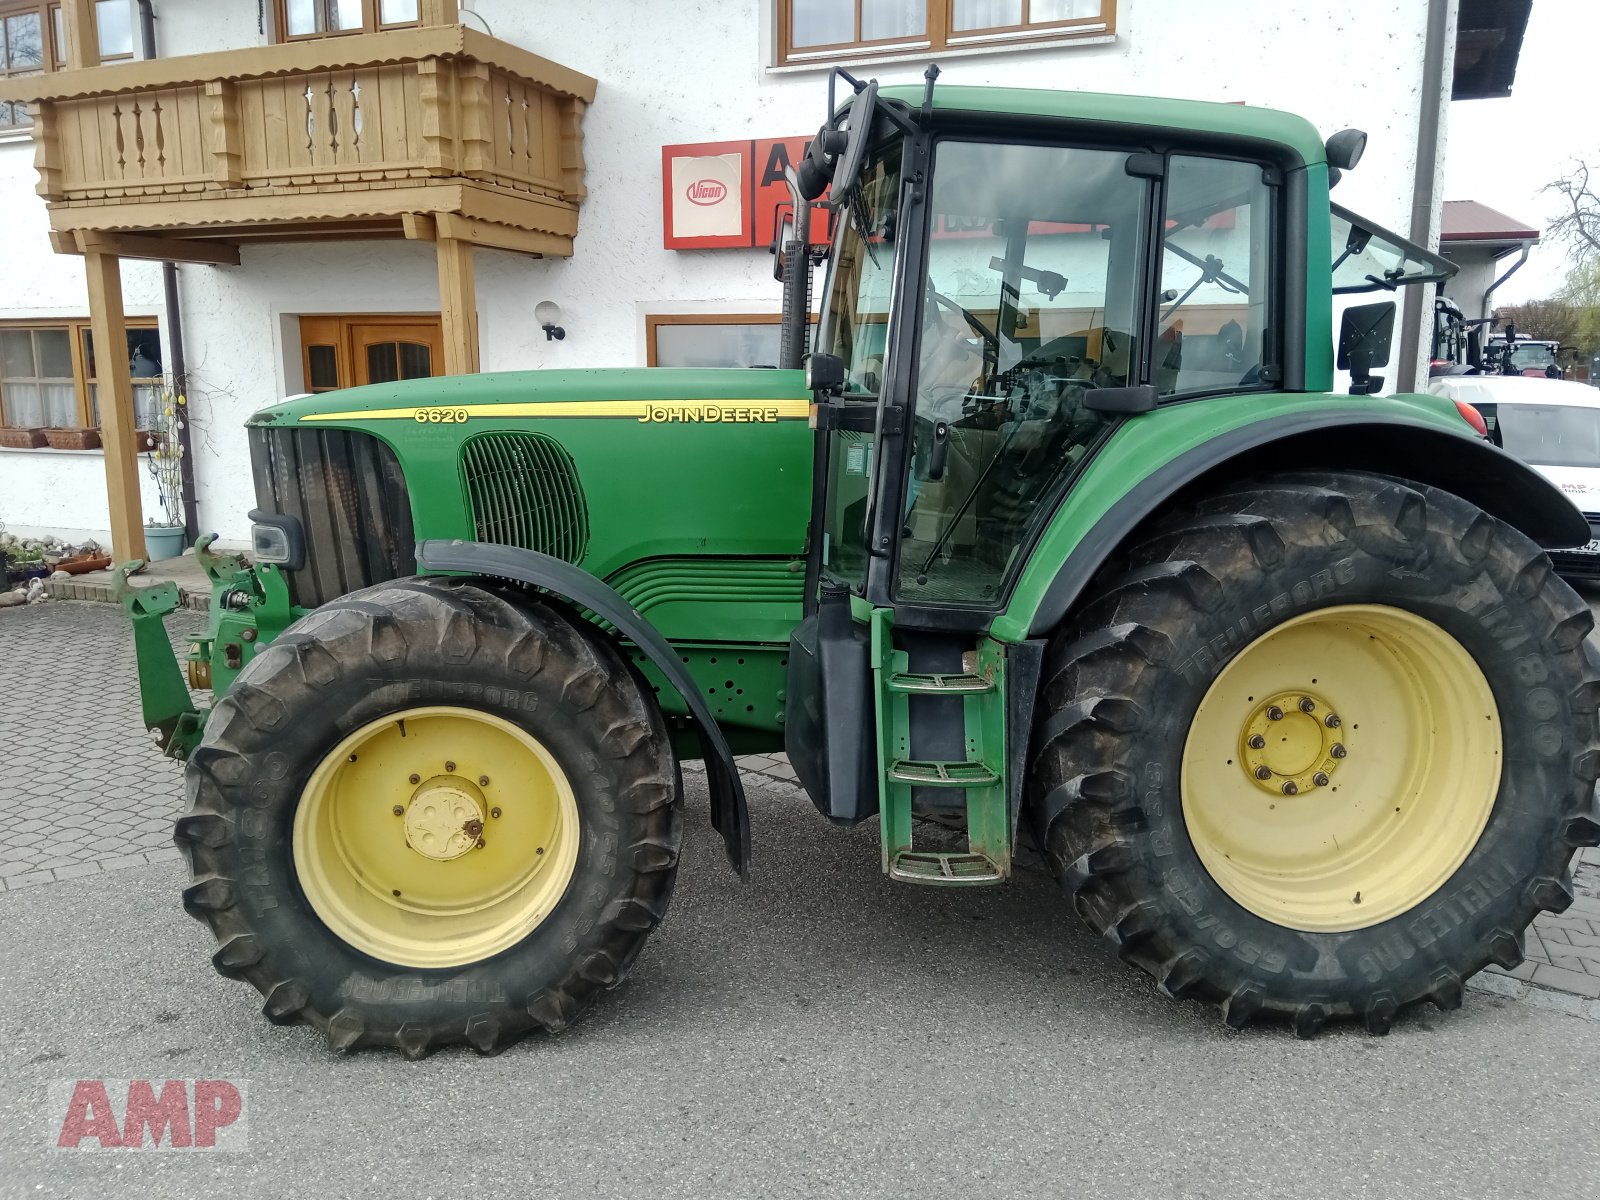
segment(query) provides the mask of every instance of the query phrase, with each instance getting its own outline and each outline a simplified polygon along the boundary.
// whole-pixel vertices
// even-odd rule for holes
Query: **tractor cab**
[[[1326,339],[1333,294],[1382,291],[1448,276],[1450,264],[1326,200],[1331,176],[1356,164],[1365,136],[1348,130],[1324,144],[1301,118],[1239,106],[1115,97],[1084,95],[936,86],[933,67],[923,89],[880,89],[836,72],[856,93],[820,133],[791,179],[797,219],[786,228],[810,228],[804,209],[827,187],[836,225],[815,350],[806,361],[817,439],[807,619],[793,636],[786,741],[795,769],[820,809],[842,822],[882,813],[885,868],[902,879],[986,883],[1006,876],[1028,728],[1017,713],[1006,723],[1004,673],[1017,695],[1033,695],[1040,646],[989,636],[1052,584],[1039,567],[1060,557],[1036,553],[1091,485],[1084,470],[1139,415],[1191,402],[1328,389],[1332,381]],[[1341,341],[1341,360],[1367,392],[1382,384],[1369,370],[1385,360],[1394,304],[1378,303]],[[928,856],[911,849],[911,810],[965,809],[972,853]],[[786,345],[801,348],[809,288],[787,257]]]

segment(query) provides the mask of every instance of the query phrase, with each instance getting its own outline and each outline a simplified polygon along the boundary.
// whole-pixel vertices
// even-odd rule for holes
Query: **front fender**
[[[602,617],[639,648],[681,694],[695,722],[702,743],[714,828],[722,835],[729,860],[742,877],[749,875],[750,835],[747,802],[731,750],[696,683],[666,639],[618,593],[596,577],[560,559],[533,551],[504,545],[456,540],[427,540],[416,545],[417,562],[424,571],[439,573],[465,573],[519,581],[548,591]]]
[[[1475,435],[1448,400],[1423,394],[1366,400],[1328,396],[1253,396],[1197,400],[1128,420],[1087,467],[1045,529],[1006,609],[991,625],[992,635],[1008,642],[1047,635],[1069,611],[1093,576],[1136,529],[1180,492],[1249,475],[1302,469],[1365,470],[1401,477],[1451,491],[1517,528],[1546,549],[1581,545],[1593,535],[1578,509],[1556,488],[1523,462]]]

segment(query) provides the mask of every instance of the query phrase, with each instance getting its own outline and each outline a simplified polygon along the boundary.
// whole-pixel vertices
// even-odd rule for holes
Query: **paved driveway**
[[[267,1026],[253,991],[212,974],[210,935],[178,908],[181,867],[157,844],[155,861],[135,864],[95,829],[149,830],[158,844],[178,799],[177,773],[142,744],[116,610],[68,603],[0,617],[0,745],[27,758],[0,791],[0,848],[14,845],[14,828],[75,802],[112,816],[52,834],[51,848],[90,846],[67,864],[9,875],[0,917],[0,1195],[341,1195],[750,1197],[765,1196],[1409,1197],[1595,1195],[1600,1189],[1600,1021],[1583,1018],[1583,998],[1500,979],[1518,999],[1474,990],[1459,1013],[1407,1012],[1385,1040],[1343,1027],[1302,1043],[1284,1029],[1227,1030],[1209,1008],[1164,1000],[1145,977],[1113,961],[1070,912],[1050,880],[1027,870],[1007,889],[952,893],[890,884],[879,873],[875,829],[832,829],[790,788],[752,776],[756,874],[746,885],[730,876],[707,824],[704,791],[691,777],[685,855],[673,909],[625,986],[560,1038],[534,1038],[491,1060],[452,1050],[415,1065],[383,1053],[335,1059],[311,1031]],[[52,1150],[73,1079],[229,1079],[243,1084],[248,1149],[195,1162],[193,1152]]]

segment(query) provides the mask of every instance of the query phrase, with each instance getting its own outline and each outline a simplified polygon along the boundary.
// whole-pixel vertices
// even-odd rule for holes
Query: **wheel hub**
[[[486,816],[486,806],[481,792],[467,780],[454,776],[441,776],[422,782],[405,808],[404,825],[406,841],[412,850],[436,861],[451,861],[466,854],[479,846]]]
[[[581,840],[575,791],[557,758],[530,732],[492,712],[450,706],[419,706],[381,716],[347,735],[327,753],[304,787],[294,820],[294,869],[308,903],[330,930],[348,944],[382,962],[424,968],[452,967],[482,960],[514,946],[551,914],[571,883]]]
[[[1292,690],[1268,697],[1251,710],[1240,728],[1238,761],[1249,780],[1261,791],[1275,796],[1292,795],[1328,785],[1348,754],[1343,737],[1343,723],[1336,710],[1318,693],[1308,690]]]

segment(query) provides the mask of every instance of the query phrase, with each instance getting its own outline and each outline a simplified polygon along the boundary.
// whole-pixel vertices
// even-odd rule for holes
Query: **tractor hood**
[[[630,418],[641,422],[756,423],[807,418],[810,398],[801,372],[764,369],[691,369],[625,368],[505,372],[409,380],[293,397],[251,415],[248,426],[295,424],[364,424],[372,422],[410,421],[423,424],[456,424],[482,420],[585,417]]]
[[[415,539],[470,539],[552,553],[607,581],[628,568],[652,589],[666,572],[662,603],[677,595],[682,571],[703,573],[711,559],[768,559],[797,603],[800,574],[789,575],[790,563],[804,553],[810,505],[813,436],[808,422],[810,397],[798,370],[650,368],[499,373],[413,380],[292,398],[255,414],[249,421],[259,506],[263,511],[306,515],[308,541],[319,544],[364,524],[358,517],[339,525],[311,518],[349,490],[348,473],[378,481],[408,499]],[[651,617],[680,637],[666,612]],[[787,626],[773,619],[772,637],[787,638]],[[732,593],[748,595],[749,587],[735,581]],[[393,454],[373,454],[372,439]],[[349,590],[349,580],[340,575],[337,590]]]

